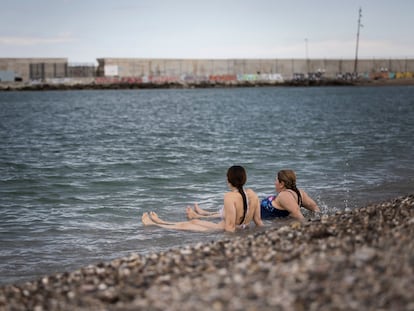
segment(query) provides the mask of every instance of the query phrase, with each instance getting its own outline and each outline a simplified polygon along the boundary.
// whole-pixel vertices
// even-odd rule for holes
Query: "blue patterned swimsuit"
[[[274,195],[270,196],[269,196],[261,201],[261,218],[264,219],[281,218],[288,217],[290,213],[288,211],[275,208],[272,204],[272,201],[277,197]]]

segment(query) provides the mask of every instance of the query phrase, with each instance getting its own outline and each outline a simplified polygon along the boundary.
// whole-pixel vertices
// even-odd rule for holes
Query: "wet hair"
[[[227,179],[230,184],[237,188],[242,197],[243,201],[243,205],[244,213],[240,223],[241,224],[243,223],[246,215],[247,209],[247,200],[246,195],[243,189],[243,187],[247,180],[247,177],[245,169],[241,166],[233,166],[228,169],[227,174]]]
[[[278,172],[277,177],[279,181],[280,182],[284,182],[285,187],[288,189],[292,190],[297,194],[298,198],[298,203],[300,207],[302,204],[302,197],[300,192],[296,185],[296,175],[294,171],[286,169],[287,170],[282,170]]]

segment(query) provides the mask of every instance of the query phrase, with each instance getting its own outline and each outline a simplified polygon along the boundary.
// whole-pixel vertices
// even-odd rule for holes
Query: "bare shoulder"
[[[293,202],[297,203],[295,196],[293,196],[291,192],[287,191],[281,191],[283,192],[278,193],[276,197],[276,202],[278,202],[281,206],[285,206],[286,204],[290,204]]]
[[[224,195],[224,199],[230,199],[234,197],[235,195],[235,193],[233,192],[226,192]]]
[[[286,200],[287,199],[292,198],[292,194],[287,191],[281,191],[281,192],[277,194],[276,199],[282,200]]]
[[[246,190],[246,194],[251,195],[257,195],[255,191],[250,188],[249,188],[247,189]]]
[[[238,192],[226,192],[224,195],[224,199],[225,201],[229,200],[233,201],[239,199],[240,197],[240,196]]]

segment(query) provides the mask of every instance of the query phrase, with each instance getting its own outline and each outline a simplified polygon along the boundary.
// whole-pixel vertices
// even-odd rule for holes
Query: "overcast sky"
[[[0,57],[66,57],[71,62],[95,62],[96,58],[111,57],[156,58],[285,58],[331,58],[354,59],[355,55],[359,7],[362,11],[358,58],[414,58],[414,1],[410,0],[207,0],[6,0],[0,0]]]

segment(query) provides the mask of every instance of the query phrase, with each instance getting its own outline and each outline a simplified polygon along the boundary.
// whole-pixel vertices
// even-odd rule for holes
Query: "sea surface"
[[[45,275],[74,270],[86,265],[104,262],[133,253],[146,254],[185,245],[233,237],[225,233],[196,233],[172,231],[141,225],[142,212],[155,211],[163,218],[174,221],[185,221],[185,206],[198,202],[202,208],[214,211],[221,207],[226,185],[226,171],[229,166],[237,164],[245,166],[248,174],[247,186],[252,188],[262,197],[275,193],[274,180],[278,170],[288,168],[296,170],[299,187],[305,189],[317,202],[326,215],[414,192],[414,86],[388,87],[289,87],[165,90],[48,91],[40,92],[0,92],[0,284],[17,283],[36,279]],[[282,221],[266,221],[266,227],[281,226]]]

